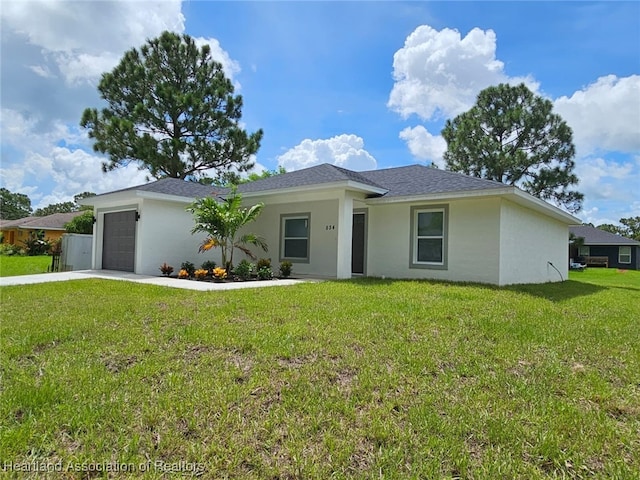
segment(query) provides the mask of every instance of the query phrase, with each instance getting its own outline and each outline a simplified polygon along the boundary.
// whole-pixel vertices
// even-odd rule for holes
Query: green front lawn
[[[60,461],[67,478],[109,477],[108,473],[80,471],[124,467],[132,477],[171,478],[185,471],[205,471],[204,478],[588,478],[639,478],[640,470],[640,273],[592,269],[571,274],[571,280],[562,284],[502,288],[448,283],[368,279],[220,292],[196,292],[99,279],[3,288],[1,318],[0,465]]]
[[[0,277],[46,273],[48,268],[51,266],[52,257],[47,255],[37,256],[22,256],[16,255],[12,256],[0,255]]]

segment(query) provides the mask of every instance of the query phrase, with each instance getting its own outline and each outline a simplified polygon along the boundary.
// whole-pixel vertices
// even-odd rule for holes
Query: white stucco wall
[[[568,278],[568,225],[507,200],[502,200],[500,208],[500,285],[523,283],[534,283],[557,282]],[[552,263],[560,272],[559,274],[548,262]]]
[[[148,199],[143,199],[136,240],[136,273],[147,275],[161,275],[159,268],[164,262],[174,267],[174,274],[178,273],[181,264],[186,261],[191,261],[198,269],[206,260],[212,260],[221,265],[221,257],[219,249],[214,249],[204,253],[198,253],[198,248],[207,235],[202,233],[191,235],[191,231],[195,224],[192,214],[186,211],[187,204],[178,203]]]
[[[251,247],[252,252],[260,258],[271,258],[273,271],[277,273],[281,259],[280,252],[280,242],[281,216],[293,214],[310,214],[310,253],[308,262],[293,262],[292,275],[308,275],[324,277],[337,277],[337,249],[339,228],[338,223],[338,211],[339,201],[335,199],[329,199],[330,195],[307,194],[265,198],[252,197],[244,200],[244,204],[248,206],[263,201],[265,206],[261,214],[256,221],[247,226],[243,231],[258,234],[264,238],[269,248],[268,252],[264,252],[258,247]],[[245,257],[241,252],[236,252],[234,263]]]
[[[220,252],[215,250],[202,254],[198,254],[198,247],[206,236],[202,234],[190,235],[194,222],[192,215],[184,209],[188,204],[134,197],[133,195],[127,198],[117,198],[103,202],[93,210],[97,220],[94,229],[92,269],[102,269],[102,251],[104,214],[128,210],[137,210],[140,214],[140,218],[136,223],[136,242],[134,262],[134,273],[146,275],[162,275],[158,267],[165,262],[174,267],[174,274],[177,274],[182,262],[189,261],[198,267],[206,260],[210,259],[220,264]]]
[[[421,202],[394,204],[383,204],[369,205],[369,218],[367,272],[368,276],[383,276],[395,278],[424,278],[459,281],[471,281],[489,283],[499,283],[499,227],[500,201],[496,198],[487,198],[428,203]],[[444,205],[448,205],[449,220],[448,237],[448,262],[446,270],[415,268],[409,266],[411,257],[410,244],[411,206]]]

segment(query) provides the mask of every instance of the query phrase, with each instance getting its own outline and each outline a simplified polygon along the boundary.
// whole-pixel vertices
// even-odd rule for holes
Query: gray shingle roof
[[[344,181],[355,181],[376,188],[386,188],[360,173],[325,163],[323,164],[274,176],[240,185],[238,189],[239,193],[249,193],[283,189],[303,186],[307,186]]]
[[[88,199],[87,203],[91,201],[91,198],[95,198],[107,195],[129,191],[143,191],[171,195],[190,198],[202,197],[226,193],[227,189],[221,187],[205,185],[195,182],[191,182],[173,178],[165,178],[147,184],[135,186],[99,195]]]
[[[493,181],[469,176],[454,172],[418,165],[411,165],[407,166],[361,172],[361,175],[389,190],[383,197],[396,197],[443,193],[504,188],[508,185]]]
[[[577,237],[583,237],[585,245],[640,245],[640,242],[593,227],[586,225],[578,225],[574,226],[569,226],[569,231]]]
[[[57,213],[41,217],[32,216],[21,219],[9,221],[4,221],[0,224],[0,228],[14,228],[16,227],[24,229],[60,230],[64,230],[64,225],[83,212],[79,211],[80,212],[61,213]]]
[[[458,173],[417,165],[359,172],[357,172],[326,163],[311,167],[281,174],[240,185],[237,190],[241,193],[256,193],[337,182],[352,181],[367,185],[375,189],[387,190],[383,197],[401,197],[453,192],[487,190],[504,188],[506,185],[494,181],[472,177]],[[109,193],[116,193],[128,191],[145,191],[193,198],[227,194],[228,188],[209,186],[173,178],[166,178],[147,184],[128,188]]]

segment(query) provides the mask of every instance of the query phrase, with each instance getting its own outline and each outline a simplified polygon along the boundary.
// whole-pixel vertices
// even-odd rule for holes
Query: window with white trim
[[[447,244],[446,240],[447,232],[447,218],[448,208],[445,206],[432,207],[412,207],[411,244],[411,268],[436,268],[443,269],[447,268]]]
[[[629,246],[620,246],[619,249],[619,263],[624,264],[630,264],[631,262],[631,247]]]
[[[306,214],[286,215],[281,215],[281,260],[288,260],[294,262],[309,262],[310,214]]]
[[[590,256],[590,247],[588,246],[580,246],[578,250],[578,255],[582,257],[586,257]]]

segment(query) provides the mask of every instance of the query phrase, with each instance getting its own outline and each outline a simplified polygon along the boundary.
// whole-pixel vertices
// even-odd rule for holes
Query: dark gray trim
[[[364,234],[363,257],[363,273],[352,273],[352,275],[366,276],[367,272],[368,244],[368,208],[359,208],[353,210],[353,215],[360,214],[364,215]]]
[[[448,270],[448,244],[449,236],[448,232],[449,226],[449,204],[437,204],[435,205],[419,205],[411,206],[410,211],[410,240],[409,263],[409,268],[414,269],[421,269],[444,270]],[[414,251],[416,232],[415,216],[417,211],[435,211],[440,210],[444,212],[443,239],[443,264],[423,263],[417,263],[414,258]]]
[[[279,240],[279,261],[281,262],[286,260],[295,263],[310,263],[311,226],[311,212],[301,212],[299,213],[289,213],[280,215]],[[288,218],[303,218],[306,217],[308,222],[307,252],[306,258],[290,257],[284,257],[284,220]]]

